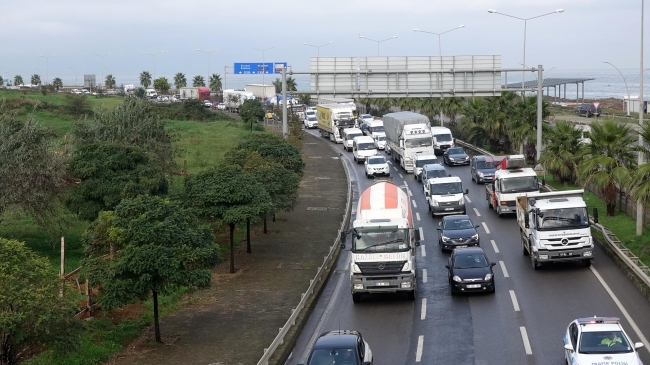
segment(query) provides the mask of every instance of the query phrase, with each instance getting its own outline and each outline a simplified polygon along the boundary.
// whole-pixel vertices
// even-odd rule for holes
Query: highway
[[[408,301],[405,295],[382,295],[364,296],[363,303],[353,304],[349,287],[350,242],[340,255],[337,265],[299,337],[287,365],[293,365],[305,362],[311,346],[321,332],[339,329],[360,330],[373,352],[375,365],[421,364],[541,364],[564,364],[563,336],[569,323],[576,318],[598,315],[620,317],[627,333],[634,342],[645,342],[646,347],[640,350],[642,362],[650,364],[650,303],[606,254],[596,245],[594,263],[589,269],[575,263],[546,266],[534,272],[527,257],[522,254],[518,225],[514,216],[501,218],[487,206],[484,186],[472,183],[468,167],[446,167],[448,172],[461,178],[469,193],[466,200],[467,213],[479,229],[481,245],[490,260],[499,263],[495,267],[496,294],[450,295],[446,265],[449,255],[440,251],[437,241],[437,227],[439,220],[430,216],[420,183],[397,166],[391,165],[392,181],[411,195],[415,226],[423,233],[422,245],[417,249],[418,291],[415,301]],[[363,165],[352,162],[352,154],[344,151],[341,146],[322,139],[342,154],[350,169],[356,203],[359,194],[374,182],[364,175]]]

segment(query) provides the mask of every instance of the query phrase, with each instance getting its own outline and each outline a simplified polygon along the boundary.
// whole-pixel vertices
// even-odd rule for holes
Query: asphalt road
[[[382,295],[364,296],[363,303],[353,304],[349,288],[349,248],[342,252],[336,267],[297,342],[288,364],[294,365],[305,361],[311,346],[320,333],[331,330],[348,329],[360,331],[368,342],[373,352],[376,365],[418,364],[564,364],[563,335],[569,323],[576,318],[598,315],[620,317],[626,331],[634,342],[641,342],[640,334],[650,340],[650,304],[616,265],[598,246],[595,251],[595,261],[591,268],[571,263],[550,266],[534,271],[521,249],[518,225],[515,216],[500,218],[487,205],[484,186],[472,183],[468,167],[446,167],[450,173],[462,179],[464,188],[468,188],[467,213],[479,229],[481,245],[490,259],[498,263],[495,267],[496,294],[450,295],[445,265],[449,254],[441,252],[437,243],[437,227],[439,220],[430,216],[420,183],[397,166],[390,165],[394,183],[406,189],[412,197],[415,225],[423,231],[422,245],[418,250],[418,293],[414,303],[402,295]],[[347,158],[357,199],[359,194],[373,183],[365,177],[362,166],[353,162],[351,153],[345,152],[340,145],[325,141]],[[640,350],[642,361],[650,364],[650,345]]]

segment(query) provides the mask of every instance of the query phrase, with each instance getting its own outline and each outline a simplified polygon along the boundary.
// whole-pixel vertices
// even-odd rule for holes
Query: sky
[[[66,85],[74,84],[76,74],[81,85],[84,74],[95,74],[98,80],[102,78],[102,58],[95,55],[103,55],[103,74],[114,74],[118,84],[137,84],[140,71],[149,71],[157,77],[164,76],[171,81],[175,73],[183,72],[189,81],[195,75],[207,76],[209,55],[195,50],[216,51],[210,54],[210,73],[224,74],[224,66],[232,67],[234,62],[262,62],[262,52],[253,50],[274,47],[264,53],[266,62],[288,62],[294,71],[308,71],[310,57],[317,56],[317,49],[302,44],[321,45],[334,42],[320,49],[321,57],[377,56],[377,43],[359,38],[359,33],[376,41],[398,36],[380,44],[380,56],[438,56],[438,36],[413,32],[414,28],[437,33],[464,26],[441,36],[442,55],[502,55],[502,67],[520,67],[523,57],[524,21],[489,13],[488,9],[523,18],[530,18],[562,8],[564,12],[527,21],[526,62],[530,67],[542,64],[546,68],[556,67],[563,75],[572,70],[604,70],[612,67],[602,62],[607,60],[628,73],[639,68],[641,1],[583,0],[313,0],[234,1],[216,0],[117,0],[104,1],[72,0],[3,0],[0,43],[0,71],[6,79],[20,74],[28,83],[30,74],[40,74],[42,79],[60,77]],[[261,82],[260,76],[247,76],[252,84]],[[645,59],[650,55],[650,46],[645,46]],[[157,53],[156,57],[142,53]]]

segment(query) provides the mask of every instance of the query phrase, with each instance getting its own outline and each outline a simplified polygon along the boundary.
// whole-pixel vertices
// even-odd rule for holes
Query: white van
[[[158,95],[155,89],[146,89],[145,93],[145,97],[149,99],[156,99]]]
[[[368,136],[358,136],[353,139],[353,155],[354,159],[358,164],[364,162],[367,157],[373,156],[379,154],[375,146],[375,142],[373,138]]]
[[[462,183],[460,178],[456,176],[446,177],[431,179],[427,180],[428,189],[425,189],[425,194],[432,217],[438,214],[466,214],[465,200],[464,195],[468,194],[468,190],[463,191]]]
[[[383,133],[385,132],[383,124],[383,120],[379,120],[375,119],[376,120],[370,120],[365,122],[367,126],[367,131],[366,129],[365,134],[374,138],[379,132]]]
[[[361,130],[357,128],[347,128],[342,130],[343,147],[347,152],[351,152],[353,148],[353,139],[356,137],[363,136],[363,134]]]
[[[435,154],[441,155],[449,148],[454,146],[454,139],[451,132],[449,128],[443,127],[431,127],[432,136],[432,142],[434,149]]]

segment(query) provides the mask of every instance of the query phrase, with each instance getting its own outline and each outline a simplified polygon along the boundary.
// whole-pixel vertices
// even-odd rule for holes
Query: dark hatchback
[[[332,331],[321,334],[314,345],[305,365],[335,364],[358,365],[373,365],[372,353],[367,343],[363,338],[360,332],[345,330],[340,330],[336,331]]]
[[[483,155],[480,156],[474,156],[470,161],[470,165],[472,181],[474,181],[478,184],[481,183],[492,182],[495,178],[496,168],[503,158]]]
[[[470,161],[469,157],[463,148],[459,147],[452,147],[445,151],[443,155],[443,160],[445,164],[450,165],[469,165]]]
[[[441,222],[439,224],[438,232],[439,244],[442,251],[451,249],[468,247],[480,245],[480,240],[478,232],[476,230],[479,226],[473,224],[469,217],[466,215],[450,215],[442,218]]]
[[[428,164],[424,166],[422,172],[419,177],[419,179],[422,183],[426,183],[428,179],[435,178],[446,177],[450,176],[446,170],[442,165],[436,164]]]
[[[480,247],[473,247],[471,248],[460,248],[453,251],[446,266],[448,270],[448,275],[451,294],[453,295],[459,292],[487,292],[494,293],[495,287],[493,268],[496,264],[495,262],[490,262],[483,251]]]
[[[600,116],[602,112],[600,106],[596,107],[597,106],[592,103],[590,104],[583,104],[577,107],[576,109],[576,113],[580,116],[590,117],[594,116],[598,117]]]

